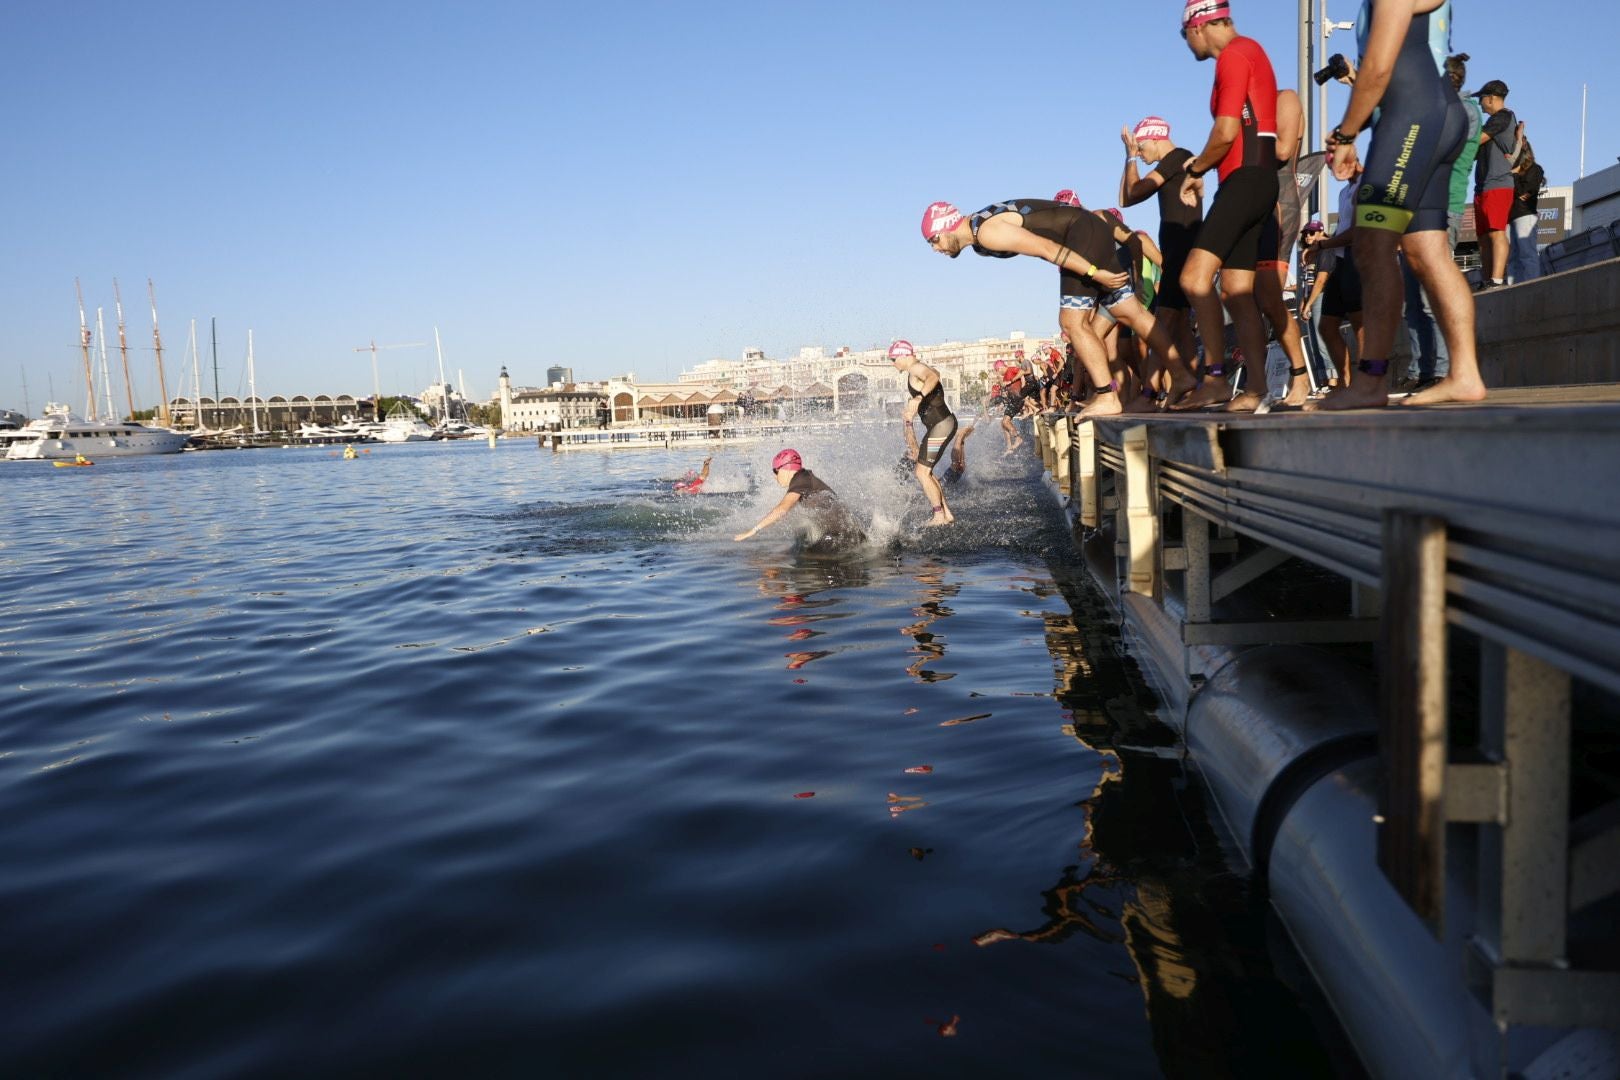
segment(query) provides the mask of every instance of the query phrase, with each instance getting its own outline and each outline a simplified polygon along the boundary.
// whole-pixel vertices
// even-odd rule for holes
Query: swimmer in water
[[[864,534],[832,489],[804,467],[799,452],[784,448],[773,458],[772,469],[778,484],[787,490],[780,502],[767,513],[754,527],[733,537],[735,542],[746,540],[778,521],[796,506],[801,505],[813,513],[824,534],[813,546],[819,547],[857,543],[865,539]]]
[[[943,388],[937,371],[916,358],[914,348],[907,340],[897,340],[888,349],[888,357],[896,369],[904,374],[909,397],[901,417],[909,433],[914,419],[921,418],[925,428],[925,442],[920,451],[916,450],[914,433],[907,440],[914,450],[914,473],[934,513],[927,526],[945,525],[955,520],[933,471],[956,435],[958,425],[956,417],[945,402]]]
[[[712,455],[703,460],[700,472],[694,473],[689,470],[685,477],[676,481],[673,486],[673,491],[677,493],[698,494],[709,477]]]

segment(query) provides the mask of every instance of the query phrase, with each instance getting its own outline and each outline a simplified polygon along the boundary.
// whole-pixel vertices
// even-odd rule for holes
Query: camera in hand
[[[1327,65],[1313,74],[1314,81],[1319,85],[1323,85],[1329,80],[1346,78],[1350,73],[1350,66],[1344,54],[1332,54],[1328,59]]]

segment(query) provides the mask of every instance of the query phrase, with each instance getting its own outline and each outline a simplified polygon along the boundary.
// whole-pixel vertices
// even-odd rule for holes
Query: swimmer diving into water
[[[778,521],[796,506],[801,504],[812,513],[823,534],[813,547],[834,547],[858,543],[866,539],[863,532],[832,489],[804,467],[799,452],[784,448],[772,459],[772,469],[778,484],[787,490],[780,502],[774,507],[752,528],[733,537],[736,542],[746,540]]]
[[[698,494],[709,477],[712,454],[703,460],[700,472],[694,473],[689,470],[685,477],[676,481],[673,486],[673,491],[677,493]]]
[[[957,483],[963,479],[966,464],[965,447],[966,440],[975,430],[976,422],[971,420],[960,432],[951,449],[951,463],[942,477],[942,483]],[[915,461],[919,447],[913,425],[907,424],[904,428],[904,434],[909,453],[909,461]]]
[[[946,403],[939,375],[935,369],[918,361],[910,341],[896,340],[889,348],[888,357],[898,371],[904,373],[909,396],[901,418],[910,434],[914,419],[921,418],[925,428],[925,442],[920,452],[916,452],[914,433],[908,440],[914,451],[914,473],[933,511],[928,526],[945,525],[955,520],[933,471],[956,435],[958,424],[956,418]]]

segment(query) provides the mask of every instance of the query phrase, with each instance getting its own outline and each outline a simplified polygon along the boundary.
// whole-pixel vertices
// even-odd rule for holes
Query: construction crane
[[[374,391],[373,405],[374,409],[374,419],[380,422],[382,418],[380,412],[380,378],[378,368],[377,355],[378,351],[393,349],[417,347],[426,347],[426,343],[403,343],[378,346],[373,339],[367,346],[355,347],[354,352],[370,352],[372,356]]]

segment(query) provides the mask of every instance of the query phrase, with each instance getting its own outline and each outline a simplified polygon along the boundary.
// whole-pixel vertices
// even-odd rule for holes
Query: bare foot
[[[1008,456],[1015,452],[1025,441],[1020,437],[1015,442],[1010,445],[1004,453],[1004,456]]]
[[[928,522],[924,522],[923,527],[933,527],[945,525],[950,523],[952,519],[942,511],[935,511]]]
[[[1177,411],[1203,408],[1215,405],[1223,405],[1233,396],[1230,384],[1224,376],[1211,376],[1206,378],[1202,386],[1186,394],[1178,400],[1173,401],[1171,409]]]
[[[1340,411],[1367,408],[1381,408],[1388,405],[1388,393],[1386,384],[1381,378],[1369,385],[1358,385],[1353,382],[1349,387],[1334,388],[1324,397],[1307,402],[1304,407],[1306,411]]]
[[[1290,378],[1289,390],[1285,397],[1273,407],[1299,408],[1309,399],[1310,388],[1308,379],[1304,375]]]
[[[1438,382],[1409,395],[1400,403],[1404,406],[1414,405],[1419,406],[1452,402],[1476,402],[1486,399],[1487,391],[1483,383],[1476,378],[1466,382],[1453,376],[1448,376]]]
[[[1117,394],[1101,395],[1078,414],[1075,419],[1085,419],[1090,417],[1119,415],[1124,411],[1119,402]]]
[[[1154,413],[1159,412],[1159,408],[1152,396],[1138,395],[1122,408],[1122,412],[1127,414]]]
[[[1224,411],[1233,413],[1254,412],[1264,399],[1258,394],[1246,391],[1232,398],[1226,405]]]

